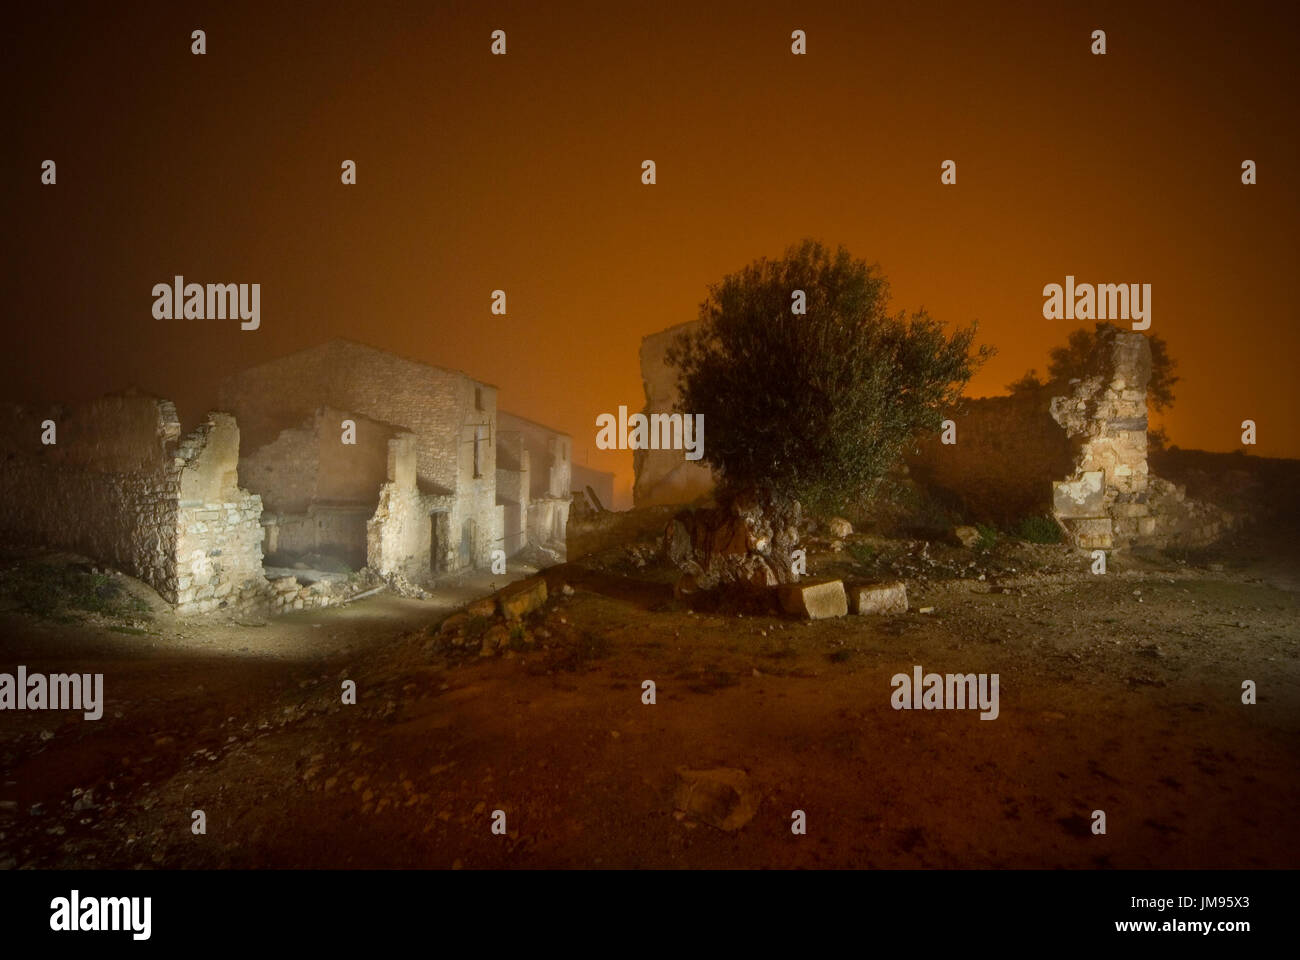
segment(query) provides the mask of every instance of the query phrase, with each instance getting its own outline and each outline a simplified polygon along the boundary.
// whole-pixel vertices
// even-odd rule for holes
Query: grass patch
[[[981,552],[991,552],[995,547],[999,538],[999,531],[994,527],[981,524],[977,524],[976,529],[978,533],[978,538],[974,546],[974,549]]]
[[[5,572],[0,582],[0,590],[9,608],[60,622],[68,622],[72,611],[88,612],[116,619],[135,619],[150,615],[147,603],[129,592],[119,578],[74,565],[38,564],[19,566]]]
[[[876,551],[873,545],[862,543],[850,543],[848,546],[848,551],[858,566],[868,568],[874,566],[876,559]]]
[[[1036,515],[1023,518],[1014,533],[1018,539],[1032,543],[1047,544],[1056,544],[1061,542],[1061,531],[1059,525],[1048,515]]]
[[[509,630],[508,649],[518,652],[526,650],[528,645],[524,642],[528,631],[522,622],[517,621],[510,625]]]

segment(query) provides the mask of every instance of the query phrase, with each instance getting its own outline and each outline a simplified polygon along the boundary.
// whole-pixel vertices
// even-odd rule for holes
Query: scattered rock
[[[510,631],[502,624],[495,624],[484,633],[479,656],[488,656],[508,646],[510,639]]]
[[[662,542],[663,556],[682,573],[694,578],[676,594],[684,597],[692,588],[709,591],[723,584],[741,584],[756,588],[765,588],[794,580],[792,552],[798,541],[799,503],[752,492],[738,495],[724,506],[687,509],[676,514],[666,526]]]
[[[906,613],[908,609],[906,586],[902,581],[880,584],[855,584],[848,591],[849,607],[854,614],[862,615]]]
[[[677,770],[677,783],[674,796],[674,807],[685,814],[713,826],[726,831],[738,830],[751,820],[757,811],[760,798],[744,770],[733,768],[717,768],[706,770],[692,770],[682,767]]]
[[[847,598],[842,580],[808,580],[797,583],[780,585],[779,596],[782,608],[788,613],[810,619],[819,619],[844,616],[848,610]]]
[[[446,618],[441,624],[439,632],[443,635],[447,635],[460,632],[469,623],[469,616],[465,613],[454,613]]]
[[[543,577],[537,576],[514,583],[500,591],[497,596],[502,614],[508,619],[519,619],[529,613],[542,607],[547,599],[546,581]]]

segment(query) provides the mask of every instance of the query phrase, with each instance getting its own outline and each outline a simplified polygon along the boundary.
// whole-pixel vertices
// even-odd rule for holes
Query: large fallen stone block
[[[737,830],[751,820],[757,811],[760,797],[744,770],[732,768],[718,768],[707,770],[692,770],[682,767],[677,770],[677,783],[674,796],[674,807],[688,816],[726,831]]]
[[[780,585],[779,596],[782,609],[791,614],[811,619],[818,619],[844,616],[848,610],[847,598],[842,580],[819,580]]]
[[[852,613],[859,615],[888,614],[906,613],[908,609],[906,586],[902,581],[880,584],[854,584],[848,590],[849,607]]]
[[[497,597],[501,612],[507,619],[519,619],[544,605],[548,595],[544,577],[537,576],[526,579],[510,585],[499,592]]]

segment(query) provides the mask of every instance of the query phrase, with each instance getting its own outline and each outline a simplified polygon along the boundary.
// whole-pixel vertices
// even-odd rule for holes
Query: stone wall
[[[963,399],[959,407],[948,415],[956,424],[956,444],[942,444],[939,436],[918,438],[905,458],[911,479],[966,520],[1010,528],[1026,517],[1050,512],[1053,478],[1066,475],[1074,467],[1074,445],[1052,418],[1050,389],[992,398]]]
[[[1051,399],[1051,415],[1076,445],[1074,467],[1067,477],[1053,483],[1053,513],[1076,545],[1089,549],[1134,546],[1198,546],[1212,541],[1233,524],[1232,515],[1213,506],[1188,500],[1183,490],[1150,474],[1147,458],[1147,388],[1152,370],[1149,341],[1140,333],[1103,329],[1084,377],[1069,382],[1067,392]]]
[[[380,487],[378,508],[367,525],[367,560],[369,568],[402,590],[425,581],[430,578],[431,536],[432,529],[429,506],[419,489],[417,481],[417,437],[413,434],[402,434],[388,442],[388,481]]]
[[[514,556],[528,544],[528,515],[531,491],[531,456],[521,432],[502,430],[497,436],[496,498],[503,511],[503,523],[504,549],[507,557]]]
[[[230,415],[214,413],[192,434],[180,441],[181,426],[171,402],[137,395],[122,395],[40,413],[11,405],[0,415],[0,447],[5,461],[0,477],[0,528],[9,539],[76,551],[130,573],[152,586],[182,614],[251,608],[265,601],[265,581],[261,574],[261,500],[237,486],[239,431]],[[44,446],[40,441],[42,420],[55,421],[57,443]]]
[[[505,505],[507,544],[517,543],[517,549],[506,548],[509,556],[529,543],[544,545],[563,554],[566,549],[566,530],[571,499],[572,471],[572,439],[568,435],[514,414],[498,412],[499,436],[518,448],[507,454],[517,461],[526,457],[528,472],[527,500],[498,491],[497,502]],[[513,526],[511,504],[523,501],[522,529],[518,535],[512,535]],[[498,472],[498,484],[502,483],[502,475]]]
[[[641,507],[662,504],[687,503],[709,494],[715,485],[711,470],[700,461],[686,461],[684,450],[637,450],[633,452],[635,477],[633,490],[634,506]],[[640,350],[640,366],[645,396],[645,405],[642,412],[647,415],[673,412],[679,399],[675,370],[667,365],[664,355],[677,335],[696,326],[698,321],[691,321],[643,338]]]
[[[171,450],[182,429],[172,403],[145,396],[110,396],[83,404],[41,411],[6,405],[0,427],[4,461],[0,476],[0,525],[7,539],[72,550],[109,564],[147,582],[173,603],[176,595],[177,516],[180,482]],[[48,418],[56,424],[56,444],[41,444],[42,422]]]
[[[256,449],[248,449],[248,442],[243,443],[246,450],[240,460],[239,473],[243,483],[261,496],[266,510],[278,514],[303,514],[315,499],[317,480],[320,471],[319,444],[314,418],[306,424],[281,431],[275,439]]]
[[[572,441],[569,435],[508,412],[498,410],[497,423],[500,435],[513,435],[528,453],[531,465],[530,494],[534,498],[551,497],[565,498],[570,494]]]
[[[177,614],[208,613],[219,609],[230,612],[255,610],[265,606],[269,593],[262,571],[261,497],[239,488],[237,480],[240,434],[232,416],[213,412],[203,424],[180,443],[176,460],[180,479],[177,518],[177,562],[175,595],[167,598],[176,604]]]
[[[527,538],[529,543],[544,545],[563,554],[566,552],[567,526],[571,502],[569,497],[560,498],[556,497],[530,501],[527,517]]]
[[[241,456],[238,472],[247,488],[262,496],[265,509],[262,522],[266,530],[265,551],[268,555],[319,552],[334,555],[357,567],[367,563],[367,523],[378,504],[380,486],[387,481],[388,442],[400,432],[391,426],[353,412],[323,405],[301,425],[282,430],[274,440]],[[342,422],[352,421],[351,443],[343,443]]]

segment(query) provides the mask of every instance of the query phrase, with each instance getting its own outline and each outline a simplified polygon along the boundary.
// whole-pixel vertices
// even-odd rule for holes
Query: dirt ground
[[[1199,557],[1116,557],[1106,576],[1090,575],[1088,557],[1065,547],[1004,542],[982,555],[956,546],[854,537],[846,551],[811,554],[812,572],[907,581],[909,613],[805,623],[771,613],[692,610],[673,600],[666,573],[640,559],[549,570],[552,599],[528,624],[528,640],[489,658],[445,649],[430,637],[447,613],[491,587],[485,578],[429,602],[381,595],[341,608],[240,624],[175,621],[160,604],[134,628],[8,612],[0,620],[0,671],[104,673],[106,709],[98,722],[69,711],[0,713],[0,867],[466,867],[1300,867],[1300,691],[1299,566],[1290,555],[1262,557],[1251,543]],[[970,710],[892,710],[890,678],[921,664],[926,672],[998,673],[1001,715],[987,722]],[[743,828],[726,832],[674,809],[678,767],[747,770],[759,808]],[[1256,681],[1258,704],[1241,703],[1242,680]],[[340,702],[344,679],[357,682],[357,705]],[[1093,835],[1091,812],[1105,810],[1106,835]],[[791,833],[794,810],[806,813],[807,834]],[[656,682],[657,703],[641,703],[645,679]],[[191,832],[193,810],[205,811],[206,834]],[[506,834],[492,833],[493,810],[505,811]]]

